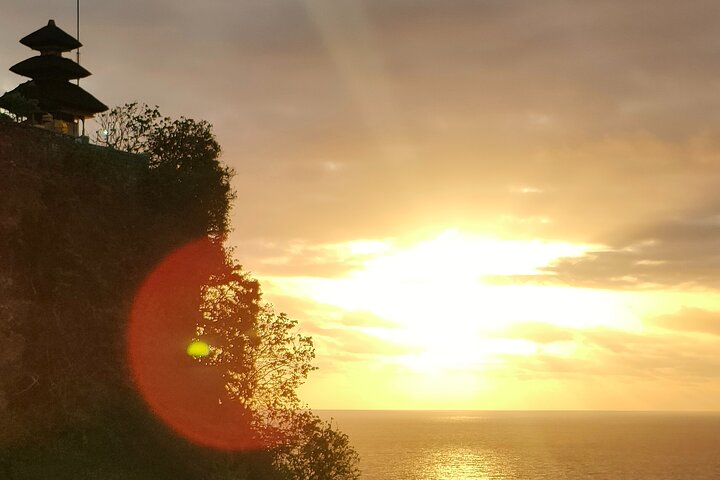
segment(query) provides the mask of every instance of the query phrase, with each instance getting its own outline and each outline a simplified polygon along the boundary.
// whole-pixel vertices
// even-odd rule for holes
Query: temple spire
[[[63,57],[62,54],[79,48],[83,45],[76,39],[58,27],[51,18],[47,25],[24,37],[19,42],[41,53],[9,67],[12,72],[31,79],[0,97],[0,107],[11,104],[9,97],[18,95],[37,106],[36,110],[27,122],[52,130],[77,136],[81,133],[79,128],[86,118],[90,118],[95,114],[105,111],[109,108],[78,85],[72,84],[69,80],[75,80],[89,76],[90,72],[69,58]]]

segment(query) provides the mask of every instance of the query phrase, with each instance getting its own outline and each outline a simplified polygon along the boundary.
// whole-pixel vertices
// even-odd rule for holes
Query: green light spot
[[[193,342],[189,344],[186,351],[188,355],[196,358],[201,357],[206,357],[209,353],[209,345],[206,343],[198,340]]]

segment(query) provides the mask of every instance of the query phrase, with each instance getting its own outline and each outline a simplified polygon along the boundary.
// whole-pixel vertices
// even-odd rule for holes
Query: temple
[[[41,53],[20,62],[10,68],[12,72],[31,79],[0,97],[0,107],[12,112],[19,109],[26,122],[61,133],[77,136],[83,134],[84,121],[98,113],[105,111],[109,108],[78,85],[69,81],[88,77],[91,73],[71,59],[63,57],[62,54],[81,47],[80,42],[55,25],[54,20],[49,20],[47,25],[21,39],[20,43]]]

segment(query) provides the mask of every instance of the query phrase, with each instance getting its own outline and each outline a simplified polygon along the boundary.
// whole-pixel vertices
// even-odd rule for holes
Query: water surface
[[[363,480],[518,479],[675,480],[720,480],[720,413],[554,412],[496,412],[474,411],[469,412],[425,411],[318,411],[323,418],[333,417],[341,430],[348,434],[352,443],[360,454]]]

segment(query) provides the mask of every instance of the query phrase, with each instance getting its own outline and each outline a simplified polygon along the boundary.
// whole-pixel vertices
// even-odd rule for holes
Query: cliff
[[[171,475],[192,447],[177,440],[154,421],[139,401],[131,386],[124,356],[125,328],[133,296],[143,278],[161,258],[178,246],[217,230],[213,223],[226,217],[228,192],[227,171],[214,160],[199,174],[200,167],[186,168],[179,164],[152,163],[146,156],[129,154],[102,147],[75,143],[73,138],[22,125],[0,121],[0,432],[0,478],[72,478],[165,478],[157,472]],[[125,470],[113,477],[113,469],[128,468],[118,456],[133,456],[138,477]]]
[[[0,127],[0,258],[0,349],[3,353],[0,398],[4,432],[12,432],[3,441],[33,437],[59,426],[92,416],[97,409],[107,406],[125,385],[122,357],[124,317],[136,285],[155,260],[171,246],[167,232],[161,236],[157,226],[157,209],[146,201],[149,170],[146,158],[89,145],[78,145],[72,138],[21,125],[2,123]]]

